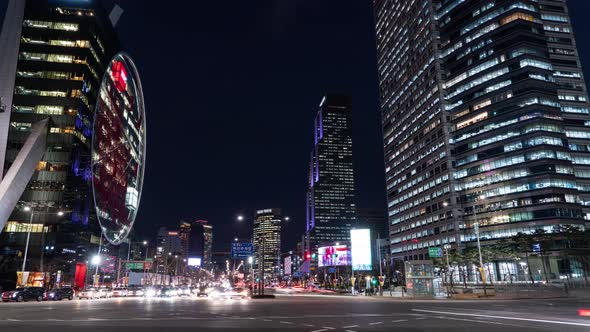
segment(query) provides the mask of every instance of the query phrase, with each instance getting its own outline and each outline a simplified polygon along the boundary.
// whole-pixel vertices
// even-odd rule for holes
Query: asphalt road
[[[590,303],[574,299],[538,300],[492,300],[452,301],[438,300],[426,301],[383,298],[321,296],[291,296],[260,300],[211,300],[204,298],[151,299],[135,298],[63,301],[55,302],[0,303],[0,331],[40,332],[89,331],[113,332],[184,331],[231,330],[274,331],[279,330],[315,332],[400,331],[590,331],[590,318],[579,317],[577,313],[578,308],[589,307]]]

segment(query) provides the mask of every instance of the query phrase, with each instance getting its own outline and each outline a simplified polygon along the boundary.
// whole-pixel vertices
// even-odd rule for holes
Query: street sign
[[[356,280],[356,277],[351,277],[350,279],[351,285],[355,286],[354,285]]]
[[[380,276],[378,277],[379,283],[382,287],[384,284],[385,278],[384,276]]]
[[[537,243],[532,245],[532,251],[536,253],[541,252],[541,247],[540,243]]]
[[[429,247],[429,257],[434,258],[441,257],[443,256],[442,249],[443,248],[437,247]]]
[[[336,268],[335,268],[331,267],[333,268],[328,268],[328,273],[336,273]]]
[[[232,242],[231,245],[231,258],[234,259],[246,259],[251,256],[253,255],[253,247],[252,243],[246,242]]]

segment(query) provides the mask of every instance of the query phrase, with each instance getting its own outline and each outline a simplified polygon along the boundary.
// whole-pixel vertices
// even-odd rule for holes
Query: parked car
[[[123,287],[120,287],[113,289],[112,294],[113,297],[127,297],[128,295],[128,289]]]
[[[9,292],[4,292],[2,295],[2,301],[7,302],[12,301],[21,302],[31,300],[42,301],[44,296],[44,289],[41,287],[21,287]]]
[[[55,301],[64,299],[73,300],[75,295],[75,293],[73,289],[69,287],[65,287],[61,288],[58,288],[49,290],[45,292],[44,297],[45,300],[53,300]]]
[[[84,289],[78,293],[78,299],[95,299],[100,298],[99,293],[99,291],[95,288],[86,288]]]

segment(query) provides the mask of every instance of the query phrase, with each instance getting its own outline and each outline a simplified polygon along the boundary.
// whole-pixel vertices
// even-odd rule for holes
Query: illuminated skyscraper
[[[454,0],[374,0],[387,190],[388,213],[392,254],[394,258],[407,260],[428,258],[428,247],[447,245],[466,247],[475,246],[475,226],[478,222],[483,244],[493,244],[496,240],[541,229],[552,233],[554,226],[567,224],[584,226],[588,217],[590,166],[590,121],[588,97],[565,0],[514,1]]]
[[[72,261],[79,258],[75,253],[83,253],[82,243],[89,240],[90,235],[81,233],[82,226],[90,225],[98,230],[91,189],[91,168],[90,153],[94,110],[102,77],[110,60],[119,47],[112,24],[103,10],[96,2],[78,1],[27,0],[23,1],[10,1],[3,26],[1,59],[3,70],[0,92],[2,108],[0,115],[0,165],[5,173],[12,164],[31,130],[32,124],[43,119],[50,118],[49,134],[45,153],[20,200],[19,204],[12,214],[0,238],[0,244],[7,256],[22,256],[28,227],[33,230],[28,258],[33,262],[27,268],[38,270],[37,261],[40,255],[30,255],[41,251],[41,244],[44,248],[45,263],[58,269],[68,271]],[[25,205],[35,210],[32,227],[28,225],[30,214],[22,210]],[[4,76],[6,66],[13,66],[13,75]],[[59,209],[69,212],[61,216],[55,214]],[[59,268],[52,262],[53,258],[59,258]],[[10,36],[10,44],[5,37]],[[72,253],[69,258],[65,253]]]
[[[307,235],[309,244],[305,247],[314,247],[323,242],[349,241],[351,226],[354,222],[356,214],[355,197],[355,186],[353,166],[352,141],[352,115],[351,100],[348,96],[328,94],[322,98],[314,123],[314,143],[310,158],[308,190],[306,195],[307,203]]]
[[[278,276],[280,272],[281,260],[281,236],[282,214],[279,208],[269,209],[257,210],[254,217],[253,232],[254,266],[260,278],[261,276],[261,269],[264,269],[265,278],[270,278]]]

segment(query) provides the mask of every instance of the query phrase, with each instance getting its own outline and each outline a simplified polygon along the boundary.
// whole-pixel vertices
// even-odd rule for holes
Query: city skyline
[[[583,331],[590,328],[590,83],[590,0],[268,0],[248,1],[0,0],[0,261],[0,331],[45,331],[282,330],[309,332],[414,331]]]

